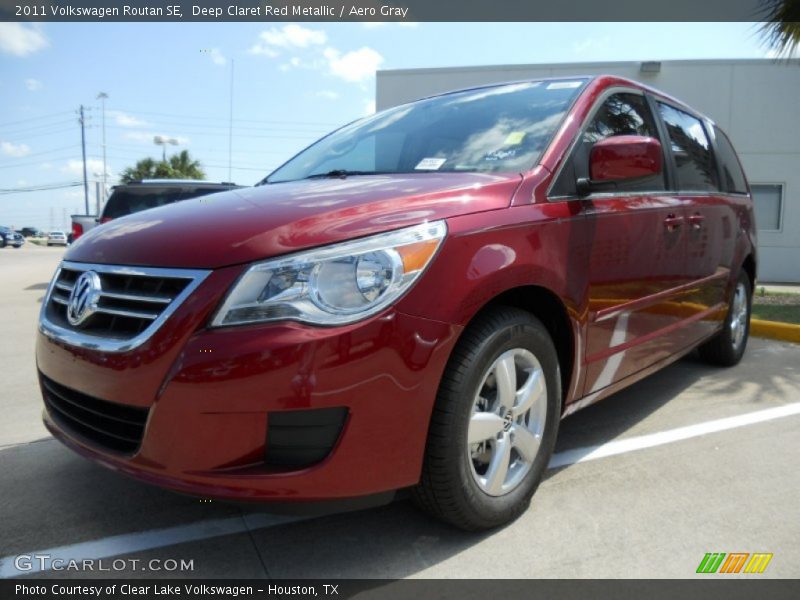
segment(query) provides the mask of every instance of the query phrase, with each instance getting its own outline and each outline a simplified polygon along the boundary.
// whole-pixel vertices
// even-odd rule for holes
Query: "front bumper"
[[[148,410],[141,442],[135,451],[125,454],[106,448],[85,436],[50,407],[45,409],[44,422],[53,435],[73,450],[104,465],[147,482],[193,494],[219,498],[288,501],[336,499],[375,494],[416,484],[419,477],[430,415],[441,376],[460,328],[390,310],[359,324],[333,328],[320,328],[291,323],[209,330],[197,325],[188,331],[184,316],[202,324],[217,295],[204,291],[203,284],[192,312],[175,314],[157,335],[130,355],[107,356],[84,349],[78,350],[39,333],[36,358],[42,377],[88,397]],[[278,423],[282,416],[321,409],[338,409],[346,415],[330,452],[318,462],[301,468],[276,464],[270,457],[270,422]],[[208,285],[232,278],[215,273]]]

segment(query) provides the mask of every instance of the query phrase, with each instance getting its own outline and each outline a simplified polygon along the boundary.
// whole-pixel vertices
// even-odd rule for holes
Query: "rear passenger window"
[[[658,134],[652,114],[643,95],[630,93],[617,93],[608,97],[592,118],[573,150],[572,154],[565,164],[558,179],[551,190],[552,197],[577,195],[576,183],[577,179],[589,176],[589,160],[591,149],[595,143],[609,137],[624,135],[648,136],[658,139]],[[654,178],[621,182],[616,188],[620,191],[652,191],[665,189],[664,173]]]
[[[745,176],[733,147],[725,133],[716,127],[714,127],[716,146],[719,160],[722,169],[721,178],[721,183],[725,190],[731,193],[747,193],[747,185]]]
[[[689,114],[665,104],[659,103],[659,110],[667,128],[676,165],[677,186],[679,191],[717,191],[716,171],[709,141],[701,121]]]

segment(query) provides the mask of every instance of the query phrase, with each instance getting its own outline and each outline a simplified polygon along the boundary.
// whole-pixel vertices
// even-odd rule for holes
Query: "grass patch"
[[[754,318],[765,320],[795,324],[800,324],[800,294],[782,293],[766,293],[761,289],[754,294],[752,312]]]

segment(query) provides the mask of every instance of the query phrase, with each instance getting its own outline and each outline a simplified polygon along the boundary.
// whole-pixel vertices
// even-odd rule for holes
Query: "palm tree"
[[[761,0],[764,8],[762,19],[765,23],[762,27],[762,34],[767,45],[776,51],[779,56],[791,56],[800,43],[800,0]]]
[[[175,178],[197,179],[201,179],[205,178],[205,174],[201,168],[200,162],[191,158],[188,151],[184,150],[177,154],[169,157],[169,167],[176,173]]]
[[[138,161],[134,167],[130,167],[124,170],[120,178],[122,183],[127,183],[144,179],[205,179],[205,174],[200,165],[199,161],[192,159],[188,151],[184,150],[178,154],[169,157],[168,161],[157,161],[149,157]]]

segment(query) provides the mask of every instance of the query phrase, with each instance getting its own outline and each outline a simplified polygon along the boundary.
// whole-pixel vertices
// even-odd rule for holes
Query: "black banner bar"
[[[759,21],[767,19],[764,0],[457,0],[166,0],[0,0],[0,20],[10,21],[97,22],[103,21],[198,22],[246,22],[319,21],[340,22],[369,21],[428,22],[607,21]]]
[[[793,600],[800,597],[800,581],[794,580],[743,579],[740,575],[726,578],[704,580],[293,580],[151,580],[80,580],[0,580],[0,597],[5,600],[33,598],[55,600],[73,600],[93,598],[105,600],[171,600],[183,598],[194,600],[233,598],[244,600],[262,600],[278,598],[291,598],[297,600],[324,599],[406,600],[410,598],[427,598],[463,600],[509,599],[608,600],[751,600],[755,598],[766,600]]]

